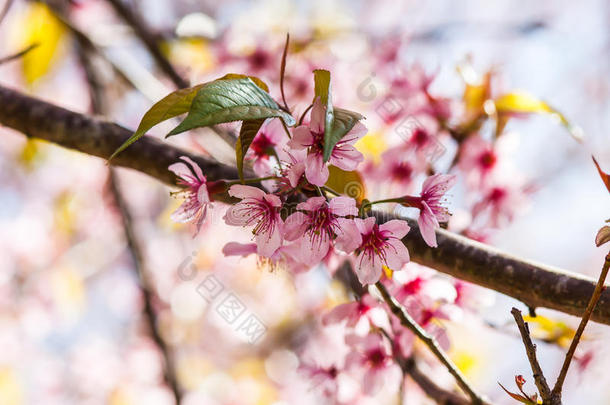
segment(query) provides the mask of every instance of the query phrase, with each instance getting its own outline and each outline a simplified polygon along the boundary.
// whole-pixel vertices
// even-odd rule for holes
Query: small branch
[[[8,13],[11,6],[13,2],[13,0],[6,0],[6,1],[3,7],[0,12],[0,23],[2,23],[2,22]]]
[[[6,56],[7,57],[0,58],[0,65],[16,60],[22,57],[32,50],[39,46],[41,44],[37,43],[33,43],[22,50],[12,55]]]
[[[536,356],[536,345],[532,342],[527,324],[524,321],[520,311],[516,308],[512,308],[511,312],[519,329],[530,365],[532,370],[534,379],[544,404],[551,404],[551,391],[548,385]]]
[[[474,390],[466,381],[464,376],[449,358],[445,352],[441,348],[433,337],[428,334],[408,313],[396,299],[390,295],[390,294],[380,280],[375,285],[378,290],[394,315],[396,315],[403,325],[413,332],[433,353],[441,362],[455,379],[460,388],[470,397],[472,404],[485,404],[484,399],[478,394]]]
[[[153,304],[155,294],[144,265],[144,259],[141,244],[135,232],[132,217],[120,187],[119,180],[114,168],[109,167],[108,180],[110,192],[121,216],[125,238],[127,242],[129,252],[133,261],[136,274],[140,283],[140,289],[142,293],[144,302],[144,315],[152,338],[164,358],[164,380],[172,391],[176,404],[180,404],[181,396],[171,351],[162,338],[157,325],[157,318]],[[81,41],[75,41],[76,49],[81,64],[85,72],[91,100],[91,108],[95,114],[102,114],[104,110],[104,99],[103,84],[99,80],[99,76],[91,62],[89,52],[83,48]]]
[[[164,380],[170,388],[173,394],[176,404],[180,404],[181,398],[181,394],[172,357],[171,350],[161,336],[157,323],[157,318],[153,303],[155,296],[151,283],[144,266],[144,259],[139,241],[135,233],[130,212],[120,190],[114,167],[109,169],[109,183],[111,191],[122,218],[124,231],[130,254],[132,258],[139,281],[144,303],[144,314],[152,338],[162,355],[164,360]]]
[[[177,88],[185,88],[189,86],[188,81],[178,74],[178,73],[161,51],[159,47],[159,42],[157,36],[153,35],[142,19],[135,13],[121,0],[107,0],[119,16],[131,27],[135,34],[145,46],[155,61],[157,65],[172,81]]]
[[[599,300],[604,289],[604,285],[610,266],[610,252],[606,255],[600,276],[595,289],[574,336],[570,346],[566,354],[565,359],[554,387],[552,391],[552,396],[558,399],[559,403],[561,402],[561,397],[563,385],[574,354],[586,326]]]
[[[419,386],[426,395],[440,405],[468,405],[472,403],[465,398],[457,394],[442,388],[437,385],[427,376],[417,368],[415,359],[411,357],[407,359],[396,359],[404,374],[405,374],[411,377],[415,383]]]

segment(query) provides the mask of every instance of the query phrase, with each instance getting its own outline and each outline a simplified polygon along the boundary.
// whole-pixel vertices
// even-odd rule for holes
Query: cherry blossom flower
[[[372,325],[380,328],[389,329],[390,324],[387,314],[384,308],[380,306],[378,301],[369,294],[365,294],[359,300],[339,305],[334,308],[322,318],[322,323],[325,325],[346,321],[346,326],[357,329],[364,329],[367,333]]]
[[[472,211],[473,219],[481,218],[486,211],[489,215],[489,226],[496,228],[503,223],[511,222],[517,212],[521,211],[526,207],[527,201],[527,195],[533,191],[533,186],[522,186],[513,181],[499,181],[496,180],[483,190],[483,198],[473,206]]]
[[[177,182],[179,185],[186,186],[184,190],[174,193],[173,195],[186,198],[180,207],[171,214],[171,219],[176,222],[184,223],[191,222],[195,222],[196,226],[196,230],[194,236],[198,234],[205,219],[207,214],[208,206],[211,206],[211,200],[206,177],[204,176],[200,167],[192,160],[188,157],[182,155],[181,159],[189,165],[182,162],[174,163],[167,168],[179,177]]]
[[[379,280],[384,265],[393,270],[400,270],[409,260],[409,254],[407,249],[400,239],[408,233],[410,228],[406,222],[401,220],[392,220],[377,226],[375,217],[369,217],[363,220],[359,218],[354,219],[362,238],[361,244],[356,250],[357,255],[355,269],[360,282],[363,284],[372,284]]]
[[[346,337],[346,343],[352,347],[352,352],[346,357],[346,368],[358,371],[364,371],[362,378],[362,387],[363,393],[370,396],[374,395],[380,391],[385,383],[393,385],[398,384],[401,373],[393,358],[389,345],[379,333],[372,333],[363,337],[352,335]]]
[[[331,242],[337,234],[339,240],[338,246],[347,251],[353,251],[358,245],[360,235],[354,221],[344,218],[344,216],[354,216],[358,214],[355,199],[348,197],[336,197],[327,202],[325,197],[312,197],[296,206],[299,211],[289,216],[285,223],[285,239],[291,241],[298,240],[298,244],[301,248],[301,259],[309,263],[317,263],[326,256],[331,246]]]
[[[274,153],[275,148],[281,144],[282,140],[285,136],[281,124],[280,120],[274,119],[266,122],[254,138],[248,150],[246,157],[249,159],[253,160],[253,169],[256,174],[263,176],[269,173],[272,165],[270,158]]]
[[[283,228],[283,222],[280,216],[279,211],[282,204],[280,198],[273,194],[267,194],[262,190],[255,187],[243,185],[233,185],[229,190],[229,195],[243,200],[235,205],[230,207],[224,217],[225,222],[229,225],[238,226],[249,226],[254,225],[253,232],[257,247],[257,252],[260,256],[271,257],[282,244],[283,240],[282,232]]]
[[[460,148],[458,166],[466,175],[467,183],[473,187],[478,187],[481,183],[486,181],[493,170],[497,166],[498,156],[494,149],[492,144],[486,141],[479,136],[475,135],[470,137],[464,142]]]
[[[310,266],[297,260],[298,246],[293,244],[279,247],[270,257],[258,257],[258,264],[262,266],[267,265],[273,269],[282,267],[293,273],[300,273],[309,270]],[[225,256],[237,256],[246,257],[252,254],[256,254],[258,250],[256,243],[249,243],[245,244],[236,242],[229,242],[223,247],[222,251]]]
[[[316,99],[311,114],[311,122],[307,125],[302,125],[294,129],[292,138],[288,143],[289,147],[296,150],[309,149],[305,163],[305,175],[308,181],[313,184],[319,186],[323,186],[329,178],[329,171],[327,166],[323,159],[325,115],[325,108],[321,103],[319,99]],[[356,169],[359,163],[365,160],[363,156],[353,145],[357,140],[365,134],[367,130],[364,125],[359,122],[334,146],[328,163],[347,171],[352,171]]]
[[[453,186],[457,178],[453,175],[438,174],[428,177],[425,181],[422,187],[422,194],[418,197],[404,196],[402,204],[406,206],[419,208],[420,212],[418,222],[421,234],[423,238],[430,247],[437,247],[435,229],[439,227],[439,222],[445,222],[449,220],[450,214],[447,208],[443,205],[444,201],[443,198],[447,190]]]

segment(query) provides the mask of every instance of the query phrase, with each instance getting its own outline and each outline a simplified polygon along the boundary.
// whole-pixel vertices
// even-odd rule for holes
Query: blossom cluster
[[[310,122],[292,129],[292,134],[285,134],[282,127],[273,122],[266,125],[253,142],[253,163],[267,179],[265,188],[242,184],[227,184],[229,196],[240,200],[227,209],[224,219],[227,225],[250,228],[253,235],[252,243],[245,244],[234,242],[227,244],[223,250],[226,255],[246,255],[253,253],[272,263],[285,265],[294,270],[313,267],[334,255],[349,255],[353,261],[355,270],[361,283],[372,284],[379,280],[384,267],[398,271],[409,261],[409,252],[401,240],[410,231],[407,221],[395,219],[382,223],[362,209],[372,202],[358,202],[354,198],[344,195],[328,196],[335,191],[326,188],[330,165],[346,171],[354,171],[364,159],[363,155],[352,145],[366,133],[365,125],[358,123],[334,146],[327,163],[323,158],[324,126],[325,108],[318,99],[313,103]],[[419,195],[397,197],[396,202],[420,209],[419,225],[425,241],[431,246],[436,246],[435,229],[449,218],[443,195],[454,184],[455,176],[437,174],[427,178]],[[185,202],[173,215],[173,219],[179,221],[195,221],[199,230],[218,187],[208,183],[199,166],[186,156],[183,161],[169,167],[180,179],[180,184],[184,185]],[[278,159],[270,165],[270,159]]]

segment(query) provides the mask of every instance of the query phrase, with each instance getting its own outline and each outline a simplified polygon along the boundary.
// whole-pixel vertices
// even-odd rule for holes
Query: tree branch
[[[470,397],[472,404],[479,405],[487,403],[467,382],[461,371],[457,368],[438,344],[436,340],[431,336],[412,318],[401,304],[394,299],[380,280],[375,285],[393,314],[398,317],[402,325],[409,329],[413,333],[426,345],[446,368],[455,379],[460,388]]]
[[[595,288],[595,281],[590,278],[548,266],[536,264],[506,254],[494,248],[441,229],[436,232],[439,248],[429,248],[422,239],[415,221],[407,219],[412,231],[402,240],[408,248],[413,261],[450,275],[497,291],[520,300],[530,308],[543,307],[578,316],[583,313]],[[0,123],[30,136],[56,143],[62,146],[106,159],[133,133],[129,130],[113,123],[70,111],[0,86]],[[188,156],[199,164],[209,180],[238,178],[236,169],[213,161],[162,142],[150,136],[142,138],[116,157],[112,164],[138,170],[170,185],[175,185],[175,176],[166,168],[183,156]],[[610,291],[603,289],[598,304],[592,312],[592,320],[610,325]],[[376,212],[379,222],[385,221],[396,217]],[[219,201],[229,201],[228,195],[217,195]]]
[[[602,270],[596,287],[578,327],[570,346],[566,354],[565,359],[554,387],[552,391],[552,395],[553,399],[557,404],[561,404],[561,397],[563,385],[574,354],[583,332],[600,297],[605,287],[604,286],[605,280],[610,269],[610,251],[606,256]]]
[[[519,329],[526,352],[532,371],[535,382],[544,404],[550,404],[551,396],[551,391],[549,387],[536,355],[536,346],[532,341],[527,324],[524,321],[520,311],[516,308],[512,308],[511,312]]]
[[[180,76],[165,56],[164,56],[159,47],[159,42],[158,38],[152,35],[142,19],[135,13],[121,0],[107,0],[118,15],[131,27],[138,38],[140,39],[154,59],[156,64],[172,81],[177,88],[184,88],[190,86],[184,78]]]

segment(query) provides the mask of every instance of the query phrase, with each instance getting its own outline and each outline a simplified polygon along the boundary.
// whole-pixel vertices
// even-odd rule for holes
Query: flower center
[[[490,169],[494,167],[497,160],[497,158],[494,152],[490,150],[486,151],[481,155],[479,160],[481,165],[484,169]]]

